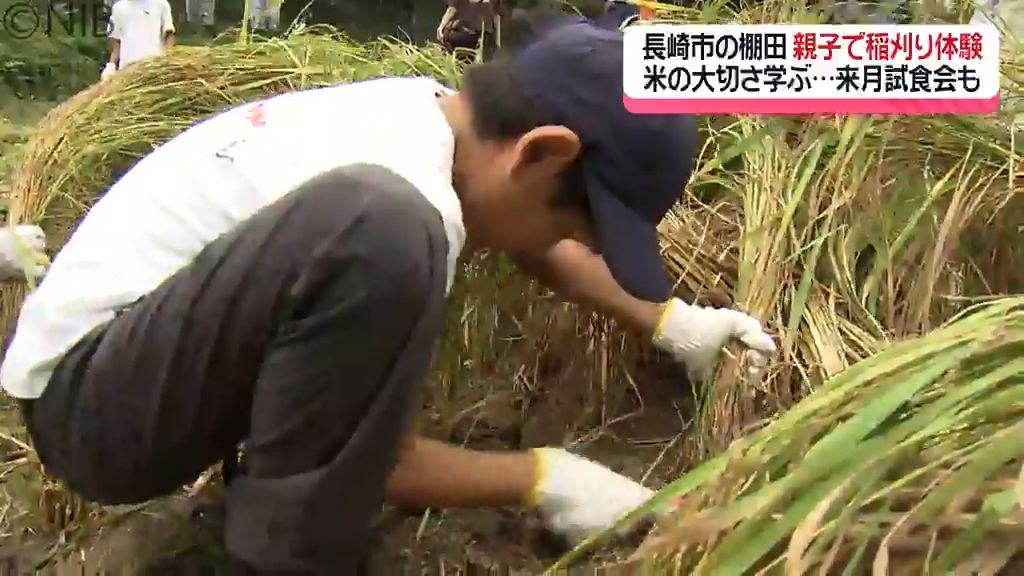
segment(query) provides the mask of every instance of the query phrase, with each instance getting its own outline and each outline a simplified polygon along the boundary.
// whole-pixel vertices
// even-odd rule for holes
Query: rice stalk
[[[675,504],[675,508],[637,551],[635,561],[669,568],[679,574],[829,573],[842,568],[847,573],[946,573],[985,563],[992,574],[1024,552],[1024,498],[1019,487],[1024,457],[1024,299],[1016,296],[973,307],[953,321],[924,336],[899,342],[837,375],[764,428],[734,442],[726,451],[663,489],[647,505],[625,518],[616,529],[627,527],[643,514]],[[561,559],[552,569],[565,568],[601,541],[600,534]]]

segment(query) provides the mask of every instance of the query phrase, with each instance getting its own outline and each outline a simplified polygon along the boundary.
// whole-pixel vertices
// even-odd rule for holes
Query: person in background
[[[454,53],[466,62],[472,61],[476,50],[483,48],[483,58],[489,58],[495,49],[500,47],[501,39],[501,0],[447,0],[447,6],[436,31],[437,41],[442,44],[449,53]]]
[[[878,25],[911,24],[913,19],[913,13],[909,0],[837,0],[828,3],[826,8],[830,24],[857,24]]]
[[[735,341],[755,373],[764,367],[776,346],[757,320],[737,310],[699,306],[675,298],[660,252],[657,225],[685,191],[698,149],[697,123],[691,115],[633,115],[622,106],[623,33],[580,22],[549,31],[512,56],[468,67],[457,93],[428,78],[386,78],[281,95],[230,109],[181,133],[140,160],[91,207],[24,306],[0,370],[0,385],[20,402],[29,434],[46,471],[89,500],[107,504],[139,503],[173,492],[244,442],[245,465],[226,487],[225,547],[237,574],[353,574],[369,545],[372,519],[386,501],[401,508],[526,507],[537,510],[550,529],[576,543],[647,501],[653,491],[634,480],[555,445],[505,453],[470,450],[421,437],[414,425],[436,340],[443,334],[446,304],[464,248],[507,253],[521,268],[568,299],[614,318],[703,378],[711,372],[723,346]]]
[[[109,60],[101,74],[101,79],[107,78],[115,72],[140,59],[160,54],[173,45],[175,31],[171,8],[168,0],[117,0],[111,8],[110,19],[108,24],[110,51]]]

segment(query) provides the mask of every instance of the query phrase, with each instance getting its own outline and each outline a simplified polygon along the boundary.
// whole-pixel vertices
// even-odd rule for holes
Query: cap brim
[[[619,201],[616,196],[606,190],[599,180],[584,169],[588,196],[595,232],[602,256],[617,281],[627,292],[640,299],[653,302],[664,302],[671,296],[672,284],[665,270],[660,251],[657,227],[646,221]]]

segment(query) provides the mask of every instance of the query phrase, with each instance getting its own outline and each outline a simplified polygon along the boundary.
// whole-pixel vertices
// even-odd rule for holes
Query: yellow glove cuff
[[[550,471],[546,455],[546,451],[542,448],[535,448],[530,450],[530,454],[534,457],[535,464],[533,488],[526,495],[524,499],[524,506],[528,508],[535,508],[539,503],[542,492],[548,483]]]
[[[680,301],[676,298],[672,298],[664,304],[654,331],[652,337],[652,341],[656,344],[660,339],[662,331],[670,313],[674,306],[676,306]]]

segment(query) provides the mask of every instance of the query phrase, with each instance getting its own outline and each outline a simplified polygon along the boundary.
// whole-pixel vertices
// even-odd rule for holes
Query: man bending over
[[[461,449],[415,436],[412,423],[435,343],[443,329],[444,305],[464,245],[507,252],[560,293],[615,317],[698,371],[708,368],[724,343],[734,338],[765,354],[775,347],[756,320],[734,310],[694,307],[674,298],[662,265],[655,226],[681,194],[691,172],[697,136],[693,117],[631,115],[622,105],[622,33],[579,22],[536,40],[513,58],[468,69],[461,94],[428,79],[383,79],[288,94],[233,109],[191,128],[145,157],[93,207],[55,259],[47,278],[27,300],[0,374],[4,389],[21,399],[29,430],[45,468],[88,499],[108,504],[139,502],[169,493],[197,476],[244,440],[247,466],[227,488],[226,548],[242,573],[349,574],[365,552],[371,518],[385,502],[411,507],[536,506],[551,528],[576,540],[609,525],[652,495],[650,489],[560,448],[495,454]]]

